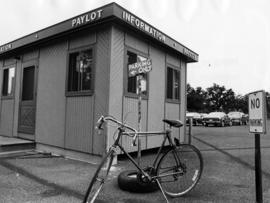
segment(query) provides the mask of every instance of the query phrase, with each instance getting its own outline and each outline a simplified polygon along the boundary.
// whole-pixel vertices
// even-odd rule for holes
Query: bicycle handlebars
[[[125,129],[125,128],[130,130],[134,132],[135,133],[131,133],[135,135],[132,135],[127,132],[123,133],[128,136],[133,137],[132,145],[135,146],[136,146],[136,141],[138,134],[138,132],[133,128],[121,122],[110,116],[105,116],[104,118],[103,114],[98,120],[97,122],[97,126],[96,126],[98,130],[102,130],[103,129],[102,126],[104,122],[110,121],[117,124],[120,128]]]

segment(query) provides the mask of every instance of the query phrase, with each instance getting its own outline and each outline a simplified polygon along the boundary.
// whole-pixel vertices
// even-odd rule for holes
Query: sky
[[[235,93],[242,95],[258,90],[270,91],[270,1],[266,0],[116,0],[114,1],[182,44],[199,54],[199,62],[195,63],[189,63],[187,67],[187,81],[194,87],[199,87],[206,88],[212,86],[214,82],[219,85],[224,86],[228,89],[232,88]],[[7,43],[21,37],[83,13],[112,2],[109,0],[0,0],[1,9],[0,16],[0,45]]]

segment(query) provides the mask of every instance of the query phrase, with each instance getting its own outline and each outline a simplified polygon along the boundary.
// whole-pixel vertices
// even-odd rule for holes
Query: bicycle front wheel
[[[101,190],[109,174],[110,169],[113,161],[113,156],[114,152],[113,150],[109,150],[109,151],[106,155],[101,162],[94,175],[90,183],[86,193],[84,197],[83,203],[93,203]]]
[[[157,173],[158,179],[163,189],[166,194],[172,197],[178,197],[183,195],[187,193],[195,187],[199,180],[201,176],[203,168],[203,161],[202,156],[199,150],[195,147],[191,145],[187,144],[181,144],[181,145],[169,151],[163,155],[159,162],[157,166]]]

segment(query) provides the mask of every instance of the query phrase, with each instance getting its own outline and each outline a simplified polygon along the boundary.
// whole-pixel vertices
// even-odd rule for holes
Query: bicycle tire
[[[182,144],[176,147],[176,149],[172,149],[165,153],[161,158],[157,166],[157,173],[158,179],[164,191],[168,196],[173,197],[178,197],[183,195],[187,193],[193,189],[196,185],[200,179],[202,173],[203,167],[203,160],[202,156],[200,152],[197,148],[192,145],[186,144]],[[175,158],[175,153],[179,158],[177,162]],[[175,163],[180,161],[180,165]],[[173,175],[169,175],[169,173],[173,173]]]
[[[109,150],[105,157],[102,160],[93,177],[89,185],[84,197],[83,203],[93,203],[101,190],[106,180],[110,170],[113,160],[113,155],[114,151],[113,150]]]

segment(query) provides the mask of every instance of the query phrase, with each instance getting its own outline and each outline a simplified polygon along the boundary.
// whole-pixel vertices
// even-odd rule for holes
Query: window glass
[[[23,79],[22,96],[22,101],[29,101],[34,99],[34,89],[35,71],[35,66],[32,66],[24,68],[23,73]]]
[[[178,70],[174,70],[174,87],[173,85],[174,93],[174,99],[179,100],[179,98],[180,94],[179,96],[180,90],[179,88],[180,84],[180,74]]]
[[[76,52],[70,54],[69,59],[69,63],[68,84],[68,91],[73,92],[87,91],[92,90],[92,79],[93,75],[92,71],[93,67],[93,56],[92,49],[87,49],[89,50],[85,50]]]
[[[10,67],[12,68],[4,69],[3,74],[3,84],[2,95],[5,96],[10,96],[14,93],[13,92],[15,81],[15,67]]]
[[[169,67],[167,67],[167,95],[167,99],[175,100],[179,100],[180,98],[180,71]]]
[[[130,93],[138,94],[139,90],[139,77],[137,76],[128,76],[127,92]],[[127,53],[128,60],[127,69],[127,76],[128,74],[128,65],[138,62],[144,61],[148,59],[145,57],[129,51]],[[147,74],[142,74],[142,81],[141,83],[143,87],[142,90],[142,94],[147,95]]]
[[[167,98],[169,99],[173,99],[173,69],[169,68],[167,70]]]

